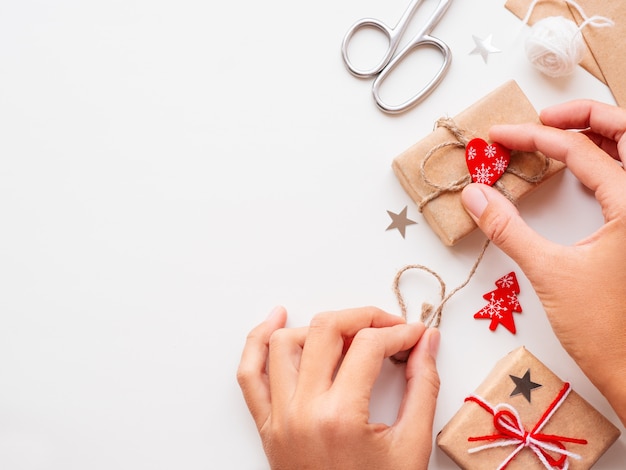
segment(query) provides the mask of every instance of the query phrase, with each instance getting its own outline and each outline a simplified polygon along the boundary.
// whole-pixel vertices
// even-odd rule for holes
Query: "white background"
[[[477,232],[453,249],[442,246],[390,170],[393,158],[430,132],[437,117],[455,115],[510,78],[517,81],[537,109],[573,98],[588,97],[613,103],[609,89],[580,68],[567,79],[547,79],[524,59],[522,24],[498,1],[455,1],[433,33],[451,46],[454,60],[446,78],[425,103],[397,117],[378,111],[370,95],[371,81],[351,77],[341,62],[340,43],[350,24],[367,15],[395,24],[409,1],[344,0],[337,2],[155,0],[83,1],[3,0],[0,11],[0,469],[267,469],[257,432],[236,384],[235,372],[247,332],[280,303],[290,311],[289,326],[305,325],[316,312],[371,304],[399,313],[390,283],[404,264],[423,263],[438,271],[452,288],[465,279],[484,238]],[[434,430],[439,431],[501,356],[523,344],[617,425],[618,418],[559,345],[526,278],[511,260],[492,245],[471,284],[450,301],[444,313],[439,367],[442,383]],[[569,245],[603,224],[595,199],[566,171],[521,203],[523,217],[546,237]],[[523,314],[516,315],[517,335],[472,318],[496,279],[514,269],[520,279]],[[392,422],[403,388],[402,370],[387,363],[375,390],[372,418]],[[423,300],[436,301],[436,285],[418,277],[404,286],[413,313]],[[386,90],[398,95],[429,69],[406,65]],[[398,212],[405,206],[417,224],[407,227],[406,240],[395,230],[385,231],[391,221],[386,211]],[[596,466],[611,470],[624,464],[626,441],[623,436]],[[488,36],[501,51],[484,62],[473,50],[472,35]],[[447,457],[435,449],[431,468],[456,468]],[[423,64],[434,64],[434,54],[425,53]],[[599,312],[589,311],[589,321],[600,321]],[[425,0],[424,13],[432,8],[435,0]],[[381,45],[372,38],[368,51]]]

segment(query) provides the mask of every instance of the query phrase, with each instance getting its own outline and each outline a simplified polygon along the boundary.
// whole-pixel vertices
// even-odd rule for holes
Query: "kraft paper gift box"
[[[437,445],[463,469],[542,469],[549,468],[578,470],[590,468],[598,459],[619,437],[621,431],[572,389],[571,384],[564,382],[526,349],[521,346],[501,359],[475,392],[468,396],[458,411],[444,427],[437,437]],[[542,459],[550,466],[543,464]]]
[[[423,169],[428,180],[424,179],[421,168],[429,152],[438,145],[455,140],[453,134],[445,127],[438,127],[430,134],[412,146],[393,160],[392,167],[403,188],[418,206],[438,189],[432,184],[444,186],[469,174],[465,158],[465,149],[458,146],[447,146],[432,154]],[[489,128],[494,124],[513,124],[529,122],[539,122],[538,114],[515,81],[511,80],[505,83],[456,116],[452,120],[457,128],[461,129],[468,138],[479,137],[487,141]],[[457,190],[443,193],[431,200],[421,208],[424,217],[445,245],[451,246],[476,229],[476,225],[464,209],[461,202],[461,191]],[[516,202],[549,178],[564,168],[563,163],[545,157],[538,152],[518,152],[512,151],[509,168],[529,176],[540,174],[548,163],[547,169],[539,182],[528,182],[507,171],[498,181]]]
[[[618,105],[626,107],[626,56],[620,52],[620,46],[626,43],[626,2],[619,0],[614,1],[598,0],[577,0],[576,2],[583,10],[588,17],[599,15],[610,19],[615,22],[614,26],[601,28],[587,26],[581,30],[587,47],[580,65],[601,81],[608,85]],[[580,25],[583,21],[576,9],[563,0],[546,0],[537,2],[527,24],[532,25],[541,19],[552,16],[561,16],[571,20]],[[525,18],[533,0],[506,0],[505,7],[520,19]]]

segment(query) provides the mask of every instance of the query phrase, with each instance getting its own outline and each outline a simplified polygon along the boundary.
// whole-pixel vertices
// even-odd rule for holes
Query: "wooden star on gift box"
[[[522,394],[530,404],[531,402],[531,393],[534,389],[539,388],[543,385],[533,382],[530,377],[530,369],[527,369],[526,373],[522,377],[518,377],[514,375],[509,374],[509,376],[515,384],[515,389],[511,392],[510,397]]]

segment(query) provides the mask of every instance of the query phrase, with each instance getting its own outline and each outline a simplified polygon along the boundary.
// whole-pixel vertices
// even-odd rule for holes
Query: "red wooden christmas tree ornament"
[[[512,333],[516,334],[516,329],[514,321],[513,312],[521,313],[522,309],[517,296],[520,291],[518,282],[515,273],[512,272],[500,278],[495,283],[497,288],[494,290],[485,294],[483,297],[489,303],[479,311],[473,315],[475,319],[491,319],[489,329],[493,331],[498,327],[499,323]]]

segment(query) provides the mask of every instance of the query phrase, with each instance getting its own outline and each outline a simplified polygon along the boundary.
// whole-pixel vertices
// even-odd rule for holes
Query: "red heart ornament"
[[[486,184],[491,186],[505,173],[510,161],[510,150],[497,143],[489,143],[480,138],[474,138],[467,143],[465,155],[468,169],[471,176],[472,182]]]

